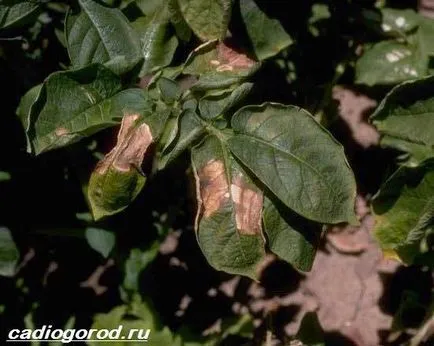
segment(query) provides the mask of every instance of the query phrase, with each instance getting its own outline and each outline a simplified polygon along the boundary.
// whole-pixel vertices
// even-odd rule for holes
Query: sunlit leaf
[[[232,127],[237,134],[228,140],[229,147],[233,154],[276,196],[293,211],[311,220],[326,223],[355,222],[354,205],[356,190],[355,179],[346,159],[343,148],[308,112],[294,106],[285,106],[278,104],[267,103],[259,106],[247,106],[236,112],[232,119]]]
[[[119,9],[104,6],[93,0],[78,0],[82,11],[79,13],[71,13],[66,17],[65,32],[69,55],[73,65],[77,68],[84,67],[93,63],[100,63],[105,65],[117,73],[124,73],[134,67],[140,60],[142,56],[140,49],[140,41],[138,36],[131,26],[127,19]]]
[[[410,166],[415,166],[428,159],[434,156],[434,132],[427,129],[434,129],[434,77],[428,77],[420,80],[406,82],[396,87],[385,97],[371,117],[371,120],[382,135],[380,143],[384,146],[391,147],[407,153],[411,155],[406,164]]]
[[[145,94],[139,89],[129,89],[121,91],[121,83],[118,77],[109,70],[100,65],[93,65],[79,70],[54,73],[47,78],[36,102],[32,107],[38,109],[39,113],[35,110],[31,117],[28,133],[28,137],[37,154],[52,149],[58,148],[74,142],[86,136],[93,134],[102,129],[117,124],[125,114],[143,114],[149,107]]]
[[[194,32],[201,40],[206,41],[216,39],[224,39],[231,14],[232,0],[177,0],[179,5],[180,10],[183,15],[185,20]]]

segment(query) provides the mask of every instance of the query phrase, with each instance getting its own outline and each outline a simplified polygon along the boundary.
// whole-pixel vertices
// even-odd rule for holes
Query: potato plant
[[[306,22],[299,22],[291,13],[294,25],[285,17],[284,4],[270,5],[258,0],[181,0],[113,1],[79,0],[70,2],[10,1],[0,4],[0,33],[20,33],[31,24],[34,31],[39,30],[47,13],[56,13],[62,25],[55,32],[69,59],[22,95],[16,112],[26,139],[25,149],[30,161],[42,158],[51,165],[56,165],[56,155],[65,155],[67,165],[80,182],[81,192],[91,214],[85,236],[90,246],[107,258],[115,246],[115,235],[98,227],[127,212],[140,196],[146,200],[148,185],[183,162],[184,166],[176,171],[176,179],[186,175],[190,181],[196,217],[191,219],[198,245],[206,260],[215,270],[259,280],[268,254],[273,254],[300,271],[310,271],[320,241],[329,225],[359,223],[354,210],[357,187],[355,178],[342,146],[328,129],[335,120],[330,91],[341,80],[387,94],[369,119],[381,135],[380,145],[396,152],[396,171],[388,177],[373,199],[372,208],[376,220],[375,235],[385,254],[408,264],[432,266],[434,262],[432,241],[434,226],[434,77],[430,76],[434,51],[434,22],[411,9],[395,9],[374,1],[313,2],[300,10],[306,14]],[[158,242],[150,246],[145,254],[131,247],[127,249],[122,290],[126,304],[94,319],[94,327],[121,321],[131,308],[136,319],[159,330],[157,345],[186,344],[182,335],[172,334],[154,315],[151,304],[138,297],[138,273],[152,261],[158,252]],[[0,233],[0,274],[14,275],[19,253],[7,228]],[[227,332],[206,341],[208,345],[218,344],[229,334],[245,335],[240,331],[252,321],[241,318],[228,324]],[[73,165],[89,155],[94,161],[84,169]],[[0,174],[0,185],[11,178],[6,170]],[[278,84],[268,75],[278,71]],[[162,183],[158,193],[169,194]],[[314,316],[305,320],[318,324]]]

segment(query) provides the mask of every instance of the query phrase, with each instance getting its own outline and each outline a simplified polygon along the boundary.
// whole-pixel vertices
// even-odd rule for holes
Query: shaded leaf
[[[263,200],[262,192],[251,182],[246,174],[229,154],[218,138],[209,135],[201,144],[192,149],[192,160],[197,189],[198,209],[195,225],[197,239],[201,249],[208,261],[214,268],[234,274],[241,274],[255,279],[258,275],[258,266],[265,254],[261,223],[261,219]]]
[[[123,287],[127,290],[137,292],[139,289],[139,277],[141,273],[155,258],[158,254],[159,248],[159,243],[155,241],[150,247],[150,248],[143,251],[136,248],[131,250],[128,258],[125,263],[125,274],[123,283]]]
[[[26,92],[26,93],[21,99],[16,111],[17,114],[20,119],[23,126],[26,131],[28,131],[30,123],[30,119],[33,106],[38,98],[42,88],[42,84],[38,84]]]
[[[241,15],[255,53],[257,58],[260,60],[264,60],[277,54],[282,50],[288,47],[293,42],[290,36],[286,32],[278,20],[268,17],[257,5],[254,0],[241,0],[240,5]]]
[[[73,143],[83,137],[91,135],[102,129],[117,124],[124,115],[133,113],[143,114],[150,107],[143,91],[139,89],[129,89],[121,91],[121,83],[117,76],[107,69],[100,65],[93,65],[82,69],[73,71],[58,72],[50,75],[44,84],[36,103],[32,108],[31,119],[28,134],[30,140],[37,154]],[[39,114],[32,114],[37,112],[34,108],[40,110]]]
[[[201,40],[206,41],[216,39],[223,39],[225,36],[227,28],[231,15],[232,0],[178,0],[179,8],[184,17],[185,20],[194,32]]]
[[[188,42],[191,38],[192,32],[190,28],[184,18],[179,7],[178,0],[168,0],[168,8],[170,12],[170,20],[175,29],[177,36],[182,40]]]
[[[176,121],[177,123],[175,136],[171,142],[165,147],[162,153],[158,163],[158,167],[160,170],[164,168],[184,151],[198,139],[205,132],[205,128],[199,120],[197,116],[193,111],[189,110],[185,110],[179,117]]]
[[[138,36],[131,26],[127,19],[119,9],[106,7],[93,0],[78,0],[82,11],[77,14],[71,13],[66,17],[65,29],[68,51],[72,63],[76,68],[84,67],[93,63],[99,63],[104,64],[115,72],[120,74],[131,70],[140,60],[142,56],[140,49],[140,41]]]
[[[232,88],[226,91],[211,91],[206,94],[199,102],[199,106],[200,114],[203,118],[208,119],[212,119],[224,114],[244,99],[252,89],[253,85],[252,83],[244,83],[234,88]]]
[[[354,211],[354,204],[356,193],[356,186],[353,174],[345,157],[343,147],[306,111],[294,106],[287,106],[271,103],[267,103],[259,106],[247,106],[236,112],[232,119],[232,127],[237,134],[228,140],[229,147],[233,154],[277,197],[287,206],[299,214],[309,219],[324,223],[356,222]]]
[[[161,97],[163,101],[170,104],[176,101],[180,98],[181,94],[181,90],[178,84],[174,81],[170,79],[164,77],[160,77],[157,82],[157,86],[160,92]]]
[[[296,337],[301,343],[302,341],[303,346],[325,346],[324,336],[324,332],[320,324],[316,312],[307,312],[303,317],[298,331]]]
[[[19,252],[12,237],[10,230],[4,227],[0,227],[0,276],[6,276],[10,277],[15,275],[16,271],[16,267],[19,259]]]
[[[103,229],[88,227],[85,231],[85,237],[90,247],[99,253],[105,258],[107,258],[115,245],[115,235],[111,232]]]
[[[145,184],[146,179],[141,171],[141,167],[148,148],[154,140],[150,127],[145,123],[139,121],[139,115],[133,114],[124,116],[118,135],[117,143],[113,150],[104,157],[98,164],[91,176],[88,188],[88,196],[93,215],[96,220],[119,212],[127,207],[137,196]]]
[[[0,182],[3,182],[8,181],[12,178],[11,177],[10,173],[4,171],[0,171]]]
[[[375,215],[375,235],[379,242],[382,249],[386,252],[396,252],[399,258],[410,265],[421,250],[420,244],[424,237],[430,232],[434,232],[434,174],[433,165],[427,167],[417,168],[400,167],[384,184],[375,197],[373,203],[373,211]]]
[[[15,0],[13,1],[4,1],[0,6],[0,29],[8,28],[13,27],[17,27],[27,23],[27,21],[38,13],[39,3],[32,1],[27,1]]]
[[[394,148],[409,153],[411,156],[407,165],[418,165],[425,160],[434,156],[434,132],[426,129],[434,129],[434,77],[427,77],[419,80],[406,82],[396,87],[385,97],[371,117],[371,121],[382,135],[380,142],[381,145]]]
[[[131,345],[141,345],[146,341],[128,342],[123,341],[123,336],[125,340],[134,328],[137,332],[143,329],[142,340],[145,335],[146,330],[149,329],[148,341],[157,345],[166,345],[181,346],[180,340],[166,327],[163,328],[156,313],[150,304],[146,302],[141,302],[136,299],[128,305],[121,305],[114,308],[107,313],[96,314],[91,328],[99,330],[104,329],[114,330],[122,326],[118,340],[110,344],[117,346],[122,346],[126,344]],[[99,345],[100,342],[90,341],[88,345]]]
[[[265,198],[263,217],[264,229],[266,233],[268,246],[273,253],[296,268],[303,271],[309,271],[312,267],[316,252],[321,235],[321,226],[302,218],[277,202],[273,202],[269,199]],[[274,204],[278,204],[277,208]]]

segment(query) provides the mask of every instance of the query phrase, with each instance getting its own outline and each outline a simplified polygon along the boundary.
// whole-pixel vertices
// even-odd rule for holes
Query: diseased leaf
[[[194,50],[187,59],[183,73],[194,75],[199,77],[199,79],[192,88],[198,90],[207,90],[211,89],[224,88],[244,80],[255,72],[259,68],[259,64],[245,55],[222,43],[214,41],[203,44]]]
[[[21,26],[38,13],[39,6],[39,2],[33,1],[16,0],[14,1],[3,1],[0,5],[0,29],[2,29]]]
[[[286,32],[278,20],[268,17],[257,5],[254,0],[241,0],[240,5],[241,15],[255,53],[257,58],[260,60],[264,60],[277,54],[282,50],[288,47],[293,42],[290,36]]]
[[[6,276],[10,277],[15,275],[16,270],[16,266],[18,262],[19,258],[19,252],[12,237],[10,230],[4,227],[0,227],[0,276]]]
[[[150,108],[149,102],[141,89],[129,89],[121,91],[121,83],[118,77],[109,70],[100,65],[93,65],[82,69],[73,71],[58,72],[50,75],[45,82],[36,102],[32,107],[31,119],[28,134],[29,139],[33,146],[36,154],[73,143],[83,137],[91,135],[104,128],[117,124],[124,115],[132,113],[142,114]],[[39,114],[32,114],[38,112],[34,108],[40,110]]]
[[[380,142],[381,145],[394,148],[409,153],[411,156],[406,164],[413,166],[418,165],[422,162],[434,156],[434,132],[428,129],[434,129],[434,77],[427,77],[419,80],[406,82],[396,87],[385,97],[371,117],[371,120],[382,136]]]
[[[159,7],[155,9],[155,11],[145,17],[141,17],[132,23],[140,38],[141,44],[142,54],[145,60],[141,70],[140,75],[145,75],[165,66],[169,65],[172,60],[178,44],[178,40],[170,28],[170,21],[171,17],[167,2],[161,2]]]
[[[226,33],[228,24],[231,16],[232,0],[178,0],[179,8],[184,17],[185,20],[194,32],[201,40],[206,41],[216,39],[223,39]]]
[[[421,242],[428,233],[434,231],[434,174],[433,165],[427,167],[415,168],[400,167],[384,184],[375,197],[373,203],[373,210],[376,222],[374,231],[382,249],[386,252],[394,251],[406,263],[411,264],[415,258],[421,251]]]
[[[261,223],[263,200],[262,192],[251,182],[246,174],[230,155],[217,137],[209,136],[200,144],[192,149],[192,160],[197,189],[198,209],[195,225],[197,239],[202,251],[210,264],[218,270],[223,270],[229,273],[245,275],[256,279],[258,275],[258,266],[265,254]]]
[[[114,233],[103,229],[88,227],[85,231],[85,236],[88,243],[90,247],[99,253],[105,258],[107,258],[113,249],[115,245],[115,237]]]
[[[230,88],[229,90],[221,91],[212,91],[208,92],[205,96],[200,99],[199,106],[200,114],[203,118],[208,119],[212,119],[224,114],[244,99],[248,94],[253,87],[253,83],[244,83],[234,88]]]
[[[119,132],[117,143],[113,150],[104,157],[98,164],[91,176],[88,188],[88,197],[92,212],[96,220],[112,215],[121,211],[127,207],[137,196],[145,184],[146,179],[141,170],[144,156],[154,139],[149,125],[139,120],[139,115],[133,114],[124,116]]]
[[[321,226],[317,224],[304,219],[276,201],[274,202],[265,197],[263,216],[264,229],[266,233],[268,246],[273,253],[299,270],[304,271],[309,271],[312,266],[321,235]]]
[[[121,74],[130,70],[139,62],[142,57],[140,50],[140,41],[138,36],[131,26],[127,19],[119,9],[106,7],[93,0],[79,0],[81,11],[79,14],[69,13],[66,19],[65,29],[68,51],[72,64],[77,68],[84,67],[93,63],[100,63],[105,65],[116,73]]]
[[[227,141],[231,151],[267,188],[287,206],[300,215],[314,221],[325,223],[356,222],[354,211],[354,204],[356,193],[356,186],[353,174],[345,157],[343,147],[306,111],[294,106],[288,106],[272,103],[266,103],[259,106],[247,106],[236,112],[232,119],[232,127],[236,134]]]
[[[419,57],[414,46],[404,43],[393,41],[384,41],[374,45],[363,54],[361,58],[357,61],[356,68],[356,82],[362,84],[370,85],[383,84],[394,84],[411,79],[415,79],[426,75],[427,65],[420,64]]]
[[[420,16],[411,11],[405,11],[386,9],[383,14],[382,30],[388,35],[396,39],[377,43],[368,48],[356,64],[356,82],[369,85],[382,84],[397,84],[404,81],[423,77],[430,74],[431,64],[432,57],[434,53],[434,42],[432,38],[434,34],[434,20]]]
[[[185,110],[176,120],[177,122],[175,138],[165,147],[158,162],[158,169],[160,170],[167,166],[170,163],[198,139],[205,132],[205,128],[199,120],[197,115],[191,110]]]
[[[420,22],[420,17],[414,10],[408,9],[403,10],[399,9],[387,8],[381,9],[382,18],[382,22],[381,27],[385,34],[401,37],[407,33],[415,29],[419,26]]]

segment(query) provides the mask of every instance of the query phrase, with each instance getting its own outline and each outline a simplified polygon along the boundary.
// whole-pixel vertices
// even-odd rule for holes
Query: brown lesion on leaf
[[[225,172],[225,167],[223,161],[214,159],[207,162],[197,173],[198,192],[200,197],[200,201],[199,205],[203,208],[203,217],[209,217],[218,210],[219,210],[223,202],[229,198],[229,188]]]
[[[257,63],[245,55],[224,44],[225,43],[219,43],[216,48],[217,52],[217,57],[215,60],[211,60],[210,64],[216,67],[217,72],[229,71],[238,70],[247,70],[253,67]]]
[[[139,114],[131,114],[123,117],[117,140],[117,144],[99,163],[95,171],[103,175],[108,169],[111,166],[120,171],[127,172],[133,168],[140,169],[146,152],[153,141],[152,133],[148,125],[144,122],[136,127],[136,123],[139,118]]]
[[[55,135],[58,137],[60,137],[68,134],[69,132],[69,130],[65,128],[61,127],[60,127],[55,130]]]
[[[233,180],[231,186],[231,192],[233,203],[234,201],[236,227],[241,234],[252,235],[261,234],[261,223],[263,203],[263,195],[261,191],[257,190],[253,190],[248,187],[245,180],[241,174],[238,174]]]

